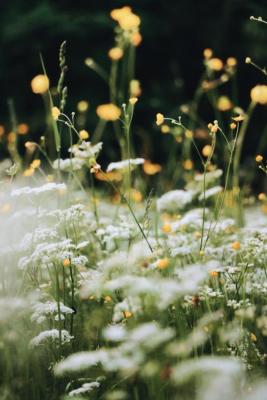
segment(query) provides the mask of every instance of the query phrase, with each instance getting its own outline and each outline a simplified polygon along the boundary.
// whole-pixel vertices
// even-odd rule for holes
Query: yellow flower
[[[96,178],[101,181],[117,181],[117,182],[121,181],[123,177],[121,173],[116,171],[105,172],[105,173],[101,171],[98,171],[95,175]]]
[[[121,28],[126,31],[130,31],[136,29],[140,26],[141,22],[141,21],[140,17],[135,14],[131,13],[129,13],[120,18],[118,22]]]
[[[131,317],[133,315],[132,312],[128,311],[125,311],[124,313],[124,317],[127,319]]]
[[[232,117],[232,119],[236,122],[242,122],[244,119],[245,118],[244,115],[240,115],[242,114],[238,115],[237,117]]]
[[[37,145],[35,142],[27,141],[24,145],[26,149],[30,152],[32,152],[36,149]]]
[[[130,196],[133,201],[137,203],[140,203],[143,199],[142,193],[139,191],[135,189],[131,189]]]
[[[121,114],[121,110],[114,104],[110,103],[106,104],[103,104],[98,106],[96,110],[96,112],[99,118],[100,118],[107,121],[113,121],[118,120]]]
[[[12,131],[8,133],[7,137],[8,143],[15,143],[16,141],[16,133]]]
[[[211,155],[212,150],[212,146],[210,145],[206,145],[202,148],[202,152],[203,156],[208,157]]]
[[[162,227],[162,231],[166,234],[171,233],[172,229],[171,225],[168,223],[164,223]]]
[[[84,129],[79,132],[79,136],[81,140],[85,140],[89,138],[89,134],[88,131],[87,131]]]
[[[207,63],[208,68],[209,68],[214,71],[221,71],[223,68],[223,63],[221,59],[217,58],[212,58],[208,60]]]
[[[255,334],[253,333],[250,334],[250,339],[252,342],[256,342],[257,340],[257,338]]]
[[[162,168],[160,164],[150,162],[149,160],[146,160],[143,165],[143,169],[146,174],[149,175],[154,175],[161,171]]]
[[[123,50],[119,47],[114,47],[109,50],[108,55],[111,60],[116,61],[122,58],[124,53],[123,54]]]
[[[233,130],[235,129],[237,125],[233,122],[233,123],[230,124],[230,129]]]
[[[240,242],[236,241],[231,244],[232,249],[238,251],[236,250],[240,250],[241,246]]]
[[[164,124],[161,126],[161,132],[164,134],[166,134],[170,132],[170,127],[168,125]]]
[[[137,97],[131,97],[129,100],[129,102],[131,105],[135,105],[137,103],[138,99]]]
[[[262,201],[266,200],[266,196],[265,193],[261,193],[258,195],[258,199],[261,201]]]
[[[17,127],[17,133],[23,135],[27,134],[29,130],[29,126],[25,123],[20,123]]]
[[[0,125],[0,137],[4,135],[5,131],[5,129],[3,125]]]
[[[111,18],[116,21],[120,21],[119,20],[132,12],[131,7],[127,6],[125,6],[119,9],[113,9],[110,14]]]
[[[262,105],[266,105],[267,103],[267,85],[257,85],[253,88],[252,89],[250,94],[251,98],[251,99],[254,103],[258,103]]]
[[[28,177],[32,176],[33,175],[35,171],[34,168],[29,168],[27,169],[23,172],[23,176]]]
[[[63,266],[65,267],[69,267],[71,263],[70,259],[67,258],[63,260]]]
[[[245,63],[248,64],[250,64],[252,60],[251,59],[250,57],[246,57],[245,59]]]
[[[208,48],[206,48],[205,50],[204,48],[203,55],[206,60],[207,60],[211,58],[213,54],[213,53],[212,49]]]
[[[229,57],[226,61],[227,66],[231,68],[235,67],[237,65],[237,61],[236,58],[232,57]]]
[[[186,128],[185,133],[186,138],[191,139],[193,136],[193,131],[187,129]]]
[[[158,260],[157,259],[156,266],[157,268],[161,270],[163,270],[167,268],[168,268],[168,267],[170,264],[169,258],[166,257]]]
[[[221,112],[227,111],[231,109],[233,105],[229,98],[226,96],[220,96],[217,102],[217,107]]]
[[[42,94],[46,92],[49,88],[49,80],[47,76],[41,74],[34,77],[31,82],[31,86],[33,93],[38,94]]]
[[[159,126],[163,124],[164,120],[164,115],[160,113],[157,113],[156,116],[156,124]]]
[[[136,47],[140,45],[142,41],[142,35],[138,32],[133,32],[131,36],[131,41],[132,45]]]
[[[193,160],[188,159],[183,162],[183,167],[184,169],[190,171],[188,170],[192,170],[194,165],[192,161]]]
[[[104,302],[107,303],[112,301],[112,300],[111,296],[108,296],[108,295],[104,297]]]
[[[81,112],[85,112],[87,111],[89,107],[89,103],[87,102],[88,101],[82,100],[78,102],[77,107],[78,111]]]
[[[209,271],[209,273],[212,278],[216,278],[218,276],[218,272],[216,271]]]
[[[129,89],[130,93],[130,97],[138,97],[140,96],[142,92],[141,88],[140,81],[136,80],[131,80],[130,82]]]
[[[34,169],[39,168],[40,164],[41,164],[41,160],[39,159],[35,159],[35,161],[34,159],[30,165],[30,167]]]
[[[56,120],[58,119],[61,113],[58,107],[54,106],[53,108],[52,106],[51,112],[53,119]]]
[[[263,161],[263,157],[261,155],[257,155],[255,158],[255,159],[257,163],[261,163]]]

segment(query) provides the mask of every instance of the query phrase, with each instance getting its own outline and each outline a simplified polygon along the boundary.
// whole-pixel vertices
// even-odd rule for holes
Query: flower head
[[[119,47],[114,47],[109,50],[108,55],[111,60],[116,61],[122,58],[123,56],[123,50]]]
[[[250,93],[251,99],[254,103],[258,103],[262,105],[266,105],[267,103],[267,85],[256,85],[251,91]]]
[[[163,124],[164,120],[164,115],[160,113],[157,113],[156,116],[156,124],[159,126]]]
[[[121,114],[121,110],[115,104],[109,103],[107,104],[103,104],[98,106],[96,110],[96,112],[99,118],[100,118],[107,121],[113,121],[118,120]]]
[[[53,108],[52,106],[51,112],[53,119],[56,120],[58,119],[61,113],[58,107],[54,106]]]
[[[33,93],[38,94],[42,94],[46,92],[49,88],[49,78],[45,75],[44,75],[41,74],[34,77],[31,82],[31,86]]]

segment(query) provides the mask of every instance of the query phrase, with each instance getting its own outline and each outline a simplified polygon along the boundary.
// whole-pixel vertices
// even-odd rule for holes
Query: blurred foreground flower
[[[121,114],[121,110],[115,104],[109,103],[107,104],[99,105],[96,110],[96,112],[99,118],[100,118],[107,121],[114,121],[118,120]]]

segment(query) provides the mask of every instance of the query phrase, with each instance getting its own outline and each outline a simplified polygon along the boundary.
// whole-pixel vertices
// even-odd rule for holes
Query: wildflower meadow
[[[68,85],[68,72],[76,61],[69,56],[69,43],[63,40],[52,62],[58,67],[57,79],[51,78],[45,53],[36,54],[39,66],[28,85],[31,95],[41,104],[45,127],[41,135],[31,135],[33,128],[18,119],[15,99],[9,99],[6,121],[1,122],[0,203],[0,400],[65,400],[70,398],[100,400],[263,400],[267,398],[267,162],[266,117],[267,95],[266,70],[248,53],[242,61],[229,54],[225,59],[208,47],[202,50],[202,76],[190,102],[173,105],[169,111],[153,107],[154,118],[145,121],[158,134],[136,135],[137,112],[145,96],[135,71],[139,50],[143,43],[142,26],[145,21],[132,6],[125,5],[105,12],[115,29],[109,33],[114,45],[102,50],[109,62],[109,70],[94,58],[87,57],[84,61],[86,72],[105,84],[106,96],[93,110],[88,99],[80,99],[73,111],[69,105],[71,91]],[[235,96],[239,64],[252,73],[256,71],[258,80],[241,99]],[[249,23],[262,31],[267,39],[267,23],[263,17],[248,16]],[[244,145],[257,142],[258,150],[252,154],[252,163],[244,165]],[[253,119],[262,112],[262,131],[253,136]],[[97,121],[93,129],[87,127],[92,113]],[[202,116],[203,103],[209,111],[209,121]],[[152,155],[162,152],[166,155],[159,159]]]

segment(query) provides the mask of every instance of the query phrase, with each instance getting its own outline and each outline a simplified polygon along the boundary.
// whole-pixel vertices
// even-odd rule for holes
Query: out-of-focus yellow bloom
[[[193,131],[187,129],[186,128],[185,133],[186,138],[191,139],[193,136]]]
[[[183,167],[184,169],[190,171],[188,170],[192,170],[194,165],[192,160],[188,159],[184,161],[183,162]]]
[[[140,96],[142,92],[140,82],[139,80],[131,80],[130,82],[129,89],[130,93],[130,97],[138,97]]]
[[[87,101],[83,100],[82,100],[78,102],[77,107],[78,111],[82,113],[82,112],[86,112],[87,111],[89,107],[89,103]]]
[[[28,124],[24,123],[20,123],[17,127],[17,133],[21,135],[24,135],[28,133],[29,129],[29,128]]]
[[[262,208],[261,207],[263,213],[266,214],[267,214],[267,203],[263,205]]]
[[[5,131],[5,129],[3,125],[0,125],[0,137],[4,135]]]
[[[258,195],[258,199],[261,201],[265,201],[266,200],[266,196],[265,193],[261,193]]]
[[[131,317],[132,317],[133,313],[129,311],[125,311],[124,313],[124,317],[127,319]]]
[[[244,115],[240,115],[242,114],[238,115],[237,117],[232,117],[232,119],[236,122],[242,122],[244,119],[245,118]]]
[[[125,6],[119,9],[113,9],[110,13],[111,18],[116,21],[118,21],[124,17],[129,14],[131,14],[132,10],[131,7],[127,6]]]
[[[132,97],[129,99],[129,103],[132,105],[134,105],[138,102],[138,98],[136,97]]]
[[[69,267],[71,263],[70,259],[67,258],[63,260],[63,266],[65,267]]]
[[[49,174],[49,176],[48,174],[46,178],[47,182],[53,182],[54,180],[54,176],[51,174]]]
[[[252,342],[256,342],[257,340],[257,338],[255,334],[253,333],[250,334],[250,339]]]
[[[212,57],[213,53],[212,49],[208,48],[205,48],[203,51],[203,55],[206,60],[210,59]]]
[[[24,145],[26,149],[30,152],[32,152],[36,149],[37,145],[35,142],[27,141]]]
[[[107,303],[111,302],[112,300],[111,296],[108,296],[108,295],[104,297],[104,302]]]
[[[170,128],[167,124],[163,124],[161,127],[161,132],[164,134],[166,134],[170,132]]]
[[[11,209],[11,204],[9,203],[5,203],[1,205],[0,210],[1,213],[8,213]]]
[[[34,168],[31,168],[31,167],[27,169],[23,172],[23,176],[28,177],[34,176],[33,175],[35,171]]]
[[[15,132],[12,131],[8,133],[7,138],[9,144],[15,143],[16,141],[16,136]]]
[[[208,157],[211,155],[212,150],[212,146],[210,145],[206,145],[202,148],[202,152],[203,156]]]
[[[142,41],[142,34],[141,36],[140,32],[133,32],[131,36],[130,42],[131,40],[132,45],[136,47],[140,45]]]
[[[131,198],[134,202],[138,203],[142,202],[143,198],[142,194],[139,190],[135,189],[131,189],[130,196]]]
[[[258,164],[259,163],[263,161],[263,156],[259,155],[258,154],[255,158],[255,160]]]
[[[209,273],[212,278],[216,278],[218,276],[218,272],[216,271],[209,271]]]
[[[168,223],[164,223],[162,227],[162,231],[167,234],[172,232],[172,228],[170,224]]]
[[[224,112],[230,110],[233,106],[233,105],[230,99],[226,96],[220,96],[217,102],[217,107],[220,111]]]
[[[59,117],[61,113],[58,107],[54,106],[53,106],[51,110],[51,113],[54,120],[57,120]]]
[[[34,159],[30,165],[30,169],[31,168],[35,169],[40,167],[41,161],[40,159],[35,159],[35,161]]]
[[[262,105],[266,105],[267,103],[267,85],[256,85],[255,87],[251,89],[251,94],[250,92],[251,100],[255,103],[257,103]]]
[[[96,112],[99,118],[100,118],[107,121],[113,121],[118,120],[121,114],[121,110],[115,104],[109,103],[107,104],[103,104],[98,106],[96,110]]]
[[[238,251],[236,250],[240,250],[241,246],[240,242],[236,241],[232,243],[231,246],[232,249]]]
[[[81,140],[85,140],[89,138],[89,134],[88,131],[87,131],[84,129],[79,132],[79,136]]]
[[[31,86],[33,93],[38,94],[42,94],[48,91],[49,87],[49,79],[46,75],[40,74],[33,78],[31,82]]]
[[[230,129],[233,130],[235,129],[237,125],[233,122],[230,124]]]
[[[101,181],[114,181],[118,182],[122,180],[123,176],[122,175],[120,172],[116,171],[104,172],[100,171],[95,174],[95,176],[96,178]]]
[[[165,257],[165,258],[160,259],[156,261],[156,267],[161,270],[163,270],[169,267],[170,263],[170,262],[169,258]]]
[[[116,61],[122,58],[123,56],[123,50],[119,47],[114,47],[109,50],[108,55],[111,60]]]
[[[154,175],[161,171],[162,168],[160,164],[150,162],[149,160],[146,160],[143,165],[143,169],[146,174],[149,175]]]
[[[227,66],[231,68],[236,67],[237,63],[237,62],[236,58],[232,57],[228,57],[230,58],[227,58],[226,62]]]
[[[221,71],[223,68],[223,63],[221,59],[217,58],[212,58],[208,60],[207,63],[208,68],[214,71]]]
[[[140,26],[141,22],[141,20],[139,16],[133,13],[128,13],[118,20],[119,25],[122,29],[126,31],[130,31],[136,29]]]
[[[159,126],[163,124],[164,120],[164,115],[161,113],[157,113],[156,116],[156,125],[157,125]]]

